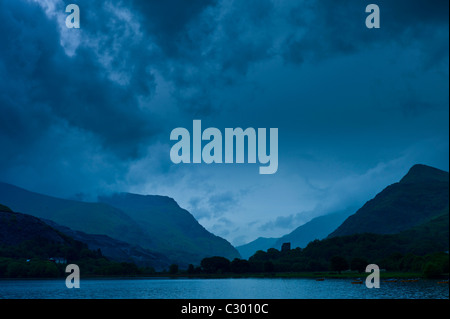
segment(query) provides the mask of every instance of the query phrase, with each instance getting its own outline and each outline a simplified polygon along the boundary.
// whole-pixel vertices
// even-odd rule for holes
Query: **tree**
[[[441,266],[440,268],[438,264],[431,262],[429,262],[425,264],[423,272],[424,276],[428,278],[438,277],[441,273]]]
[[[354,271],[358,271],[360,273],[364,272],[366,268],[366,267],[369,263],[365,259],[357,257],[356,257],[352,259],[350,263],[350,269]]]
[[[171,264],[169,268],[169,273],[172,274],[177,274],[179,269],[179,266],[176,264]]]
[[[333,256],[330,261],[331,265],[331,269],[334,271],[338,271],[339,275],[341,272],[342,271],[348,269],[348,263],[346,259],[344,257],[340,256]]]
[[[29,271],[28,275],[31,277],[45,277],[49,278],[54,277],[58,277],[60,273],[59,272],[58,268],[55,263],[48,261],[34,261],[27,263],[27,268],[28,266]]]
[[[230,267],[232,272],[237,273],[244,273],[249,272],[250,268],[250,264],[247,260],[235,258],[231,263]]]
[[[280,255],[280,251],[274,248],[269,248],[267,251],[267,255],[269,259],[275,259],[279,258],[281,254]]]
[[[6,270],[6,277],[15,278],[22,277],[26,277],[27,275],[27,268],[25,264],[21,262],[15,261],[10,263],[9,263]]]
[[[275,270],[275,268],[273,262],[269,261],[266,261],[264,264],[264,271],[270,273],[274,272]]]
[[[195,271],[194,265],[193,264],[189,264],[188,266],[187,273],[189,274],[193,274]]]
[[[201,266],[205,272],[210,273],[225,272],[229,271],[230,267],[230,261],[224,257],[216,256],[212,257],[210,257],[204,258],[201,262]]]

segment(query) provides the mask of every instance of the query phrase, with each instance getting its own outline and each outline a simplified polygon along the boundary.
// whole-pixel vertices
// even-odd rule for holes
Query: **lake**
[[[350,279],[326,279],[322,281],[317,281],[313,279],[297,278],[282,279],[276,278],[237,278],[215,279],[161,278],[85,279],[81,278],[79,289],[68,289],[65,285],[65,279],[51,280],[0,280],[0,298],[7,299],[164,299],[449,299],[449,289],[448,284],[438,284],[436,280],[426,280],[422,279],[416,282],[381,282],[380,288],[369,289],[363,284],[352,284]]]

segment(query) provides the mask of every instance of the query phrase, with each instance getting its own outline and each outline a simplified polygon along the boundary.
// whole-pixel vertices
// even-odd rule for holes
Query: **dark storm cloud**
[[[171,196],[218,233],[236,237],[277,236],[314,215],[370,197],[381,187],[397,180],[400,173],[419,160],[427,164],[448,162],[448,1],[402,0],[375,0],[381,10],[381,30],[369,30],[365,26],[367,0],[330,0],[278,1],[270,0],[137,0],[125,1],[75,0],[81,11],[81,30],[65,29],[65,5],[73,2],[60,0],[0,0],[0,150],[0,180],[56,196],[102,192],[113,190]],[[242,125],[279,128],[280,168],[276,176],[261,176],[239,165],[175,165],[169,161],[170,131],[179,125],[190,129],[194,118],[203,119],[202,125],[220,128]],[[380,163],[387,163],[374,174],[367,174]],[[246,195],[238,189],[253,189]]]
[[[392,26],[396,25],[399,29],[401,25],[405,25],[415,26],[423,24],[440,25],[448,23],[449,19],[448,10],[449,12],[449,1],[445,0],[426,1],[418,0],[398,0],[394,1],[382,0],[377,2],[381,6],[386,9],[387,16]]]
[[[0,32],[3,36],[0,42],[0,73],[1,77],[0,94],[0,129],[3,155],[1,159],[3,163],[13,159],[12,155],[20,153],[21,149],[26,148],[30,143],[47,130],[48,126],[54,121],[50,109],[41,103],[35,103],[28,93],[35,88],[36,84],[33,78],[36,66],[40,62],[41,56],[48,54],[49,46],[47,39],[57,37],[55,26],[44,19],[42,22],[43,14],[38,6],[26,6],[22,2],[0,1]]]
[[[376,1],[381,13],[381,28],[374,30],[365,28],[365,20],[368,15],[365,11],[368,1],[339,0],[337,1],[320,1],[302,2],[291,10],[288,20],[294,28],[286,38],[280,52],[287,61],[297,63],[325,58],[339,54],[349,54],[382,43],[393,42],[408,45],[413,41],[420,39],[433,38],[436,26],[441,26],[448,23],[449,2],[445,0],[431,1],[409,0],[392,1],[384,0]],[[444,51],[448,52],[448,42],[446,48],[441,46],[443,42],[439,41],[441,47],[436,49],[436,55],[440,52],[441,58],[445,56]],[[424,47],[423,50],[429,50],[429,47]]]
[[[132,55],[127,60],[126,68],[138,70],[130,76],[131,81],[124,85],[108,79],[107,71],[102,66],[94,51],[82,46],[78,47],[76,55],[72,57],[67,56],[60,43],[57,24],[46,17],[42,9],[36,4],[19,1],[2,1],[1,20],[1,32],[6,35],[1,43],[2,78],[11,80],[5,81],[0,88],[3,92],[2,97],[2,132],[11,139],[34,139],[54,122],[58,120],[66,121],[70,125],[94,134],[99,138],[106,149],[124,158],[138,156],[138,147],[156,132],[156,128],[151,118],[140,110],[137,97],[149,93],[149,86],[139,83],[139,79],[151,85],[152,77],[143,72],[142,63],[132,62],[134,51],[125,49],[116,59],[120,59],[125,54]],[[14,129],[6,131],[9,126]]]
[[[187,40],[186,33],[188,25],[196,18],[207,8],[216,4],[217,0],[193,0],[189,1],[181,0],[168,0],[164,1],[152,0],[133,0],[132,5],[141,15],[143,25],[147,32],[153,36],[168,58],[175,57],[185,54],[183,46],[178,44],[181,42],[185,45]],[[196,43],[191,43],[191,47],[195,47]]]
[[[249,61],[257,60],[266,55],[267,47],[261,43],[262,34],[258,34],[258,28],[267,28],[270,23],[273,6],[272,2],[268,0],[230,1],[224,1],[220,3],[216,0],[197,0],[189,1],[177,0],[161,1],[133,0],[131,7],[140,19],[142,27],[150,38],[157,44],[162,51],[165,60],[182,62],[194,67],[212,66],[217,67],[216,71],[231,69],[246,73]],[[184,85],[190,82],[190,79],[185,80]],[[183,78],[179,78],[179,83],[183,83]],[[272,41],[266,38],[264,42]]]
[[[159,70],[174,85],[173,96],[177,99],[179,108],[192,116],[208,116],[219,111],[219,107],[215,102],[215,91],[239,82],[253,63],[260,61],[270,56],[269,51],[272,46],[272,39],[266,35],[263,29],[268,27],[273,6],[271,1],[265,0],[257,1],[225,1],[218,3],[220,1],[168,1],[163,4],[159,1],[135,1],[133,8],[137,8],[137,15],[142,18],[142,27],[146,33],[147,39],[152,39],[158,47],[160,54],[153,58]]]
[[[90,52],[80,49],[77,53],[77,57],[71,60],[63,58],[55,63],[52,56],[48,56],[49,60],[43,58],[35,74],[41,82],[39,87],[32,91],[32,95],[35,101],[48,104],[56,115],[66,120],[72,125],[96,134],[103,141],[105,148],[125,157],[136,157],[139,144],[144,142],[156,130],[151,126],[152,119],[144,117],[139,109],[134,90],[127,90],[127,88],[107,80],[95,61]],[[76,70],[88,70],[89,76],[84,75]],[[53,88],[51,92],[46,89]]]
[[[37,4],[20,1],[2,1],[2,34],[9,34],[2,42],[2,76],[11,79],[0,88],[9,94],[2,94],[2,129],[17,133],[9,135],[8,139],[25,142],[33,138],[36,127],[42,126],[43,130],[55,121],[64,120],[73,126],[94,134],[102,141],[104,147],[123,157],[138,157],[139,146],[160,130],[150,116],[139,107],[138,96],[151,97],[156,85],[152,70],[157,69],[173,86],[172,95],[177,99],[179,108],[192,116],[209,116],[220,110],[216,95],[222,88],[241,82],[251,66],[280,54],[288,61],[302,63],[306,59],[353,52],[374,41],[402,40],[418,35],[426,39],[433,39],[433,34],[427,36],[430,27],[448,22],[448,1],[434,1],[431,5],[421,1],[378,1],[382,12],[382,28],[373,32],[364,27],[366,1],[309,1],[289,3],[283,12],[282,4],[269,1],[209,1],[205,0],[187,1],[134,1],[130,3],[98,2],[79,0],[83,15],[81,32],[84,39],[72,57],[67,56],[61,46],[56,22],[49,20]],[[448,55],[448,42],[428,40],[426,55],[430,64]],[[138,29],[131,29],[125,18],[114,14],[114,10],[131,15],[129,19],[139,21]],[[65,3],[57,2],[56,11],[63,11]]]

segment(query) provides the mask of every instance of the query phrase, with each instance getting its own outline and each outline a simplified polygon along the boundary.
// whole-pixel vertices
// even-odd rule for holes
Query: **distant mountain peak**
[[[332,233],[328,237],[333,237],[364,233],[391,234],[398,233],[425,222],[441,214],[443,210],[448,209],[449,201],[449,173],[429,166],[417,164],[413,166],[405,176],[397,183],[390,185],[380,192],[372,199],[368,201],[354,214],[349,217]]]
[[[172,198],[167,196],[157,195],[144,195],[132,193],[122,192],[114,193],[110,195],[104,196],[99,196],[99,202],[106,202],[114,206],[114,205],[121,206],[125,203],[128,205],[132,203],[133,206],[143,208],[149,206],[153,207],[158,206],[166,206],[168,205],[179,208],[179,206],[176,201]]]
[[[240,257],[239,253],[228,241],[209,232],[186,210],[180,207],[174,199],[166,196],[154,195],[143,195],[127,193],[119,193],[99,197],[97,202],[85,202],[74,200],[67,200],[35,193],[4,183],[0,183],[0,202],[13,210],[49,220],[66,227],[89,234],[105,235],[132,245],[136,245],[167,257],[170,261],[184,267],[191,263],[198,265],[203,257],[222,256],[231,260]]]
[[[449,173],[439,169],[425,165],[421,164],[416,164],[410,168],[409,172],[400,180],[400,183],[408,183],[425,182],[434,181],[449,182]]]

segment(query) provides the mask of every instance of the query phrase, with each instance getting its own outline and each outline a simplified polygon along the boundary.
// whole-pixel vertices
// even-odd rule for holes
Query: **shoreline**
[[[243,279],[247,278],[274,279],[293,279],[297,278],[312,279],[346,279],[365,278],[370,273],[345,272],[340,274],[332,272],[297,272],[293,273],[252,273],[236,274],[232,273],[216,274],[195,274],[179,273],[177,274],[161,273],[123,276],[103,276],[99,275],[97,276],[89,275],[83,276],[81,273],[81,278],[88,279],[113,279],[117,280],[124,279],[150,279],[154,278],[181,279]],[[442,274],[438,277],[432,278],[425,278],[422,273],[408,272],[380,272],[380,280],[398,279],[401,280],[414,279],[437,280],[448,280],[450,274]],[[65,279],[65,277],[32,277],[13,278],[1,277],[0,281],[7,280],[58,280]]]

